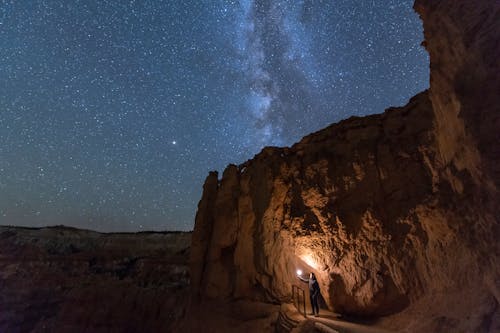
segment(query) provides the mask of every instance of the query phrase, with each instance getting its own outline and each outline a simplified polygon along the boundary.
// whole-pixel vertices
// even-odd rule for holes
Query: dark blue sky
[[[0,224],[35,226],[61,224],[104,231],[164,230],[191,230],[204,179],[209,170],[222,170],[229,163],[242,163],[268,145],[291,145],[305,135],[350,116],[380,113],[387,107],[404,105],[410,97],[428,87],[428,57],[422,46],[422,24],[412,9],[413,1],[292,0],[198,1],[61,1],[14,0],[0,2]]]

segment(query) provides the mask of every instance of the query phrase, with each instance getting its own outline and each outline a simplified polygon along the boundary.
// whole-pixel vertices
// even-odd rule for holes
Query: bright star
[[[173,143],[171,144],[176,145],[177,142],[175,140],[171,142]]]

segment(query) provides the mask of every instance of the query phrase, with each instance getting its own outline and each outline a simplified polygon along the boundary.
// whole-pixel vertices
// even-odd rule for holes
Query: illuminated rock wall
[[[432,109],[426,93],[422,93],[413,99],[405,108],[389,110],[382,115],[350,119],[307,137],[291,148],[267,148],[252,160],[238,167],[233,165],[227,168],[220,183],[215,182],[216,174],[209,176],[201,202],[193,236],[192,281],[201,281],[195,288],[205,295],[212,297],[247,297],[273,301],[290,298],[291,284],[297,284],[296,268],[315,272],[319,279],[326,303],[335,310],[369,314],[387,314],[401,309],[421,293],[423,280],[407,279],[408,274],[416,275],[415,253],[423,249],[427,240],[422,223],[415,223],[430,213],[422,206],[434,196],[433,171],[426,165],[434,160],[436,153],[433,149]],[[196,255],[194,244],[205,244]],[[209,217],[205,212],[211,207]]]
[[[196,219],[191,260],[192,285],[196,295],[221,299],[246,298],[276,302],[289,299],[296,268],[315,272],[319,279],[325,304],[336,311],[361,315],[386,315],[400,312],[413,318],[407,322],[410,331],[493,331],[500,326],[500,251],[497,239],[499,235],[499,114],[500,70],[499,66],[500,6],[497,1],[416,1],[415,7],[424,20],[425,38],[431,61],[431,89],[416,96],[405,107],[390,109],[380,115],[345,120],[306,137],[290,148],[266,148],[253,159],[239,166],[229,165],[219,182],[214,172],[207,179]]]

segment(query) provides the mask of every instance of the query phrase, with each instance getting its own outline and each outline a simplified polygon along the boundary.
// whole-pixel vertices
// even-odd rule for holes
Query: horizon
[[[429,86],[429,62],[427,53],[422,46],[422,22],[412,8],[413,1],[377,3],[355,3],[345,0],[333,3],[300,1],[295,3],[252,1],[172,3],[166,1],[151,3],[97,1],[69,4],[64,2],[26,1],[5,4],[0,7],[0,90],[0,138],[4,144],[0,149],[0,224],[37,228],[49,225],[61,225],[100,232],[191,231],[204,180],[210,170],[222,172],[227,164],[242,164],[267,146],[290,146],[305,136],[349,117],[380,114],[390,107],[400,106]]]

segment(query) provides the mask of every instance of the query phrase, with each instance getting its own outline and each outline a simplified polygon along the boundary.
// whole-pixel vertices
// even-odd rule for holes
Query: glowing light
[[[297,275],[302,275],[302,270],[298,269],[297,269],[296,273],[297,271]]]
[[[307,255],[301,258],[311,267],[316,269],[317,268],[317,264],[312,255]]]
[[[318,264],[316,255],[309,249],[305,248],[299,248],[298,251],[298,257],[309,266],[314,269],[318,269],[319,264]]]

